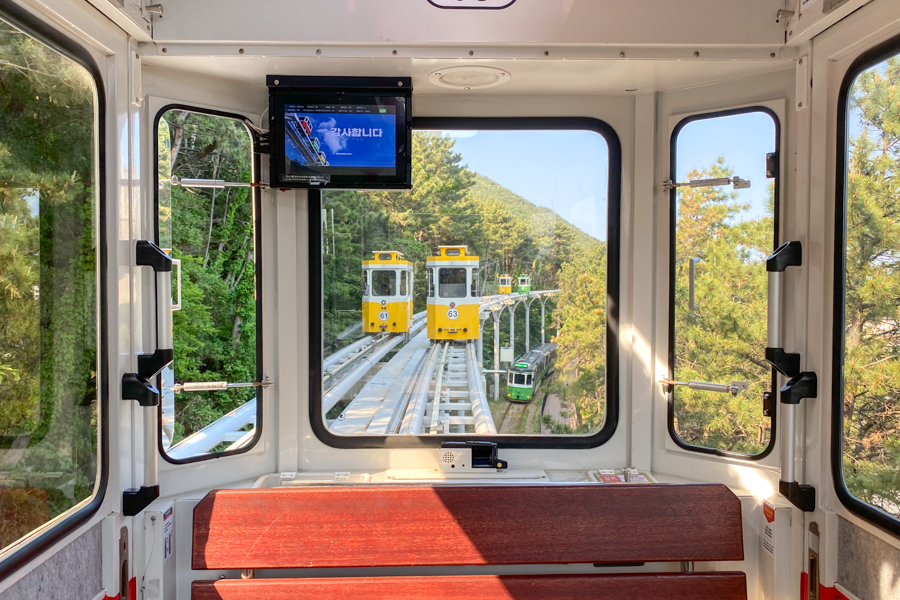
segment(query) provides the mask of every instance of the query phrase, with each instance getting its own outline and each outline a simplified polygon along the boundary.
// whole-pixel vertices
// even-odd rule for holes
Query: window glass
[[[395,271],[381,270],[376,270],[372,272],[372,295],[377,297],[396,296],[396,280],[397,276]]]
[[[429,435],[458,434],[548,436],[597,434],[607,421],[607,389],[615,389],[607,376],[608,247],[610,204],[610,150],[604,135],[588,130],[418,130],[412,136],[413,187],[409,192],[323,191],[322,207],[330,217],[321,232],[323,248],[335,249],[322,256],[324,324],[321,416],[327,436]],[[373,251],[399,252],[414,265],[409,291],[413,300],[410,330],[406,329],[407,318],[390,307],[363,306],[356,286],[361,261],[369,260]],[[526,375],[506,373],[511,365],[506,361],[541,343],[558,343],[554,374],[541,380],[540,389],[553,398],[542,415],[541,400],[507,397],[507,385],[526,382]],[[503,278],[506,284],[515,283],[522,272],[532,288],[531,296],[517,297],[511,312],[508,297],[479,295]],[[372,368],[330,370],[341,350],[358,341],[363,346],[357,365],[372,357]],[[472,412],[466,371],[473,366],[478,372],[473,380],[484,382],[474,394],[485,399],[486,410]],[[449,409],[434,399],[437,385],[448,402],[463,402],[459,410]],[[441,424],[443,414],[453,418],[446,431]],[[367,327],[377,331],[362,332],[362,314]],[[540,167],[535,168],[534,156],[541,156]]]
[[[232,387],[211,390],[209,383],[246,384],[258,381],[255,209],[250,186],[195,187],[190,180],[218,180],[232,184],[251,183],[253,166],[252,141],[246,126],[240,120],[175,108],[160,115],[158,127],[159,240],[162,248],[180,263],[181,307],[173,313],[174,362],[162,372],[162,445],[169,459],[180,460],[248,447],[255,440],[258,387]],[[173,289],[178,278],[177,264],[173,273]],[[206,389],[198,389],[197,384],[207,384]]]
[[[408,271],[402,271],[400,275],[400,296],[406,297],[409,293],[408,286]]]
[[[900,285],[900,223],[897,218],[900,208],[897,182],[900,178],[900,119],[896,92],[900,85],[900,57],[895,56],[859,73],[850,89],[846,107],[848,144],[846,151],[845,244],[844,251],[842,391],[843,415],[842,475],[847,489],[852,496],[895,517],[900,517],[900,409]]]
[[[7,23],[0,20],[0,295],[0,552],[38,528],[84,505],[94,495],[99,473],[98,323],[97,188],[97,88],[86,69]]]
[[[439,271],[439,295],[443,298],[466,298],[466,269],[462,268],[441,268]]]
[[[772,116],[759,110],[735,114],[690,120],[676,134],[674,181],[683,183],[706,179],[738,177],[751,182],[749,190],[739,185],[680,186],[675,190],[673,276],[672,296],[674,320],[671,331],[672,379],[685,385],[674,385],[670,417],[676,439],[689,446],[753,455],[764,453],[771,439],[771,419],[763,415],[763,394],[772,387],[772,371],[765,359],[767,316],[767,274],[764,260],[775,248],[775,180],[767,177],[767,154],[776,151],[776,124]],[[692,382],[723,384],[723,393],[696,389]]]
[[[361,288],[362,292],[360,293],[364,296],[369,295],[368,284],[368,275],[366,271],[362,271],[361,283],[362,287]]]
[[[514,383],[517,385],[525,385],[525,375],[521,373],[516,373]]]

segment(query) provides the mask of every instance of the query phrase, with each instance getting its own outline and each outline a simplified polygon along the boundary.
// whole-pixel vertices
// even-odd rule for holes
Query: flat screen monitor
[[[409,78],[350,78],[269,76],[270,102],[271,186],[277,188],[388,189],[411,189],[410,145],[411,141],[411,84]]]

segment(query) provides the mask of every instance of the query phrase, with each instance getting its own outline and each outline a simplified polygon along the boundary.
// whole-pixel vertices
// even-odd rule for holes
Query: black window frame
[[[780,236],[781,184],[781,166],[782,146],[781,123],[777,114],[770,108],[757,105],[690,115],[679,121],[672,132],[670,140],[670,181],[677,181],[677,146],[678,138],[683,129],[694,122],[753,113],[761,113],[771,117],[775,127],[775,136],[776,170],[774,180],[773,251],[778,247]],[[680,438],[675,428],[675,386],[669,386],[667,393],[667,428],[671,439],[681,449],[726,458],[754,461],[760,461],[769,456],[776,448],[777,428],[777,410],[772,411],[770,419],[770,440],[763,452],[754,455],[689,444]],[[675,352],[675,299],[677,196],[677,188],[672,188],[669,193],[669,283],[668,306],[668,380],[674,380]],[[773,394],[777,388],[777,372],[771,367],[771,390]],[[759,408],[762,412],[763,403],[760,398]]]
[[[614,128],[604,121],[589,117],[413,117],[413,130],[481,130],[504,131],[529,130],[575,130],[590,131],[603,137],[608,148],[607,215],[607,371],[609,375],[607,385],[606,420],[598,432],[588,435],[545,436],[457,434],[433,436],[337,435],[329,431],[325,423],[322,409],[323,353],[323,330],[321,324],[324,318],[321,224],[319,219],[308,219],[309,295],[309,373],[308,406],[310,426],[317,439],[328,446],[339,449],[440,447],[441,443],[451,441],[490,441],[504,448],[551,449],[589,449],[603,445],[613,437],[619,424],[619,317],[621,238],[622,154],[620,139]],[[322,190],[309,189],[307,203],[309,214],[318,214],[322,206]]]
[[[109,308],[108,295],[108,268],[106,150],[107,93],[100,68],[86,48],[32,14],[5,0],[0,0],[0,17],[24,33],[83,67],[91,76],[95,89],[97,193],[98,216],[96,221],[98,285],[97,293],[98,317],[98,357],[97,398],[99,419],[97,480],[95,490],[85,505],[53,524],[22,542],[8,547],[8,553],[0,561],[0,583],[71,534],[97,514],[106,497],[109,485],[110,465],[109,430],[110,378],[117,376],[118,370],[109,360],[108,333]]]
[[[831,469],[835,492],[843,505],[852,513],[893,535],[900,537],[900,520],[854,496],[848,489],[843,474],[843,404],[844,372],[843,365],[845,337],[844,333],[846,264],[847,168],[849,153],[849,103],[851,88],[860,74],[884,61],[900,54],[900,36],[896,36],[871,48],[856,58],[847,69],[841,84],[837,105],[835,209],[833,322],[832,385]]]
[[[262,152],[259,131],[247,117],[240,114],[204,108],[178,103],[172,103],[162,106],[154,118],[152,131],[154,158],[153,178],[154,200],[153,204],[154,226],[154,242],[159,244],[159,183],[158,160],[159,155],[158,134],[159,123],[164,114],[172,110],[183,110],[195,113],[232,119],[244,124],[250,136],[255,184],[259,182]],[[254,217],[254,252],[256,287],[256,381],[263,381],[264,376],[263,359],[263,264],[262,256],[261,187],[252,187],[252,197]],[[162,444],[162,401],[158,406],[158,450],[161,457],[170,464],[180,465],[244,454],[254,448],[262,438],[263,420],[264,387],[257,387],[256,423],[254,436],[246,446],[238,449],[199,455],[178,459],[169,456]],[[162,390],[161,373],[157,378],[157,387]]]

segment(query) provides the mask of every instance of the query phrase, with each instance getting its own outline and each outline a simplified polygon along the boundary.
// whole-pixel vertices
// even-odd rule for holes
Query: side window
[[[772,437],[772,419],[763,414],[763,393],[772,389],[773,372],[765,359],[767,316],[767,274],[764,259],[774,250],[776,241],[777,169],[767,173],[767,155],[777,152],[778,126],[774,115],[763,109],[748,109],[743,111],[692,117],[680,123],[673,134],[671,179],[679,186],[673,188],[670,309],[670,385],[669,425],[671,434],[679,445],[696,450],[758,456],[768,451]]]
[[[321,258],[322,304],[310,307],[312,319],[323,316],[322,340],[310,347],[311,373],[322,372],[320,399],[309,404],[313,430],[324,442],[339,447],[438,444],[443,435],[464,434],[470,439],[517,436],[502,443],[534,447],[565,447],[603,444],[616,428],[617,412],[618,339],[615,331],[618,289],[620,148],[614,131],[595,119],[419,120],[412,135],[413,185],[410,191],[327,191],[309,196],[330,216],[325,229],[319,220],[310,221],[311,235],[320,236],[327,251]],[[358,296],[359,265],[380,252],[401,254],[409,269],[410,303]],[[514,290],[511,295],[488,294],[501,279]],[[513,362],[534,347],[536,354],[523,369]],[[335,372],[330,366],[348,356],[347,367]],[[541,169],[534,169],[534,156],[541,156]],[[369,285],[377,289],[374,270]]]
[[[247,450],[257,438],[260,388],[254,386],[261,378],[257,337],[258,299],[257,295],[256,208],[251,184],[253,172],[252,138],[241,120],[178,108],[165,111],[158,117],[158,217],[160,246],[181,264],[172,275],[180,281],[180,308],[173,313],[174,362],[162,372],[161,442],[166,458],[177,462],[223,452]]]
[[[98,209],[98,95],[102,95],[87,69],[0,19],[0,271],[0,516],[0,554],[41,527],[87,506],[96,495],[102,466],[99,451],[100,401],[97,387],[100,370],[98,308]]]
[[[408,295],[408,272],[403,270],[400,274],[400,290],[399,295],[404,297]]]
[[[840,461],[834,464],[838,493],[847,506],[897,533],[900,529],[900,478],[897,467],[900,457],[900,309],[897,299],[900,294],[900,228],[897,221],[900,205],[897,182],[900,177],[900,114],[897,109],[896,91],[900,83],[900,53],[889,57],[880,56],[847,74],[840,110],[845,125],[838,130],[846,137],[838,151],[845,185],[838,185],[838,237],[836,241],[835,354],[834,378],[840,378],[836,387],[835,408],[841,428],[834,431],[833,442],[840,447]]]

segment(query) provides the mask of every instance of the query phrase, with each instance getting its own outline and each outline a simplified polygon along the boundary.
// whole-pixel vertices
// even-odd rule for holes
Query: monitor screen
[[[273,93],[270,105],[274,116],[272,123],[272,186],[284,188],[303,187],[349,189],[408,189],[412,186],[408,141],[410,137],[408,95],[379,95],[357,91],[279,89]]]

